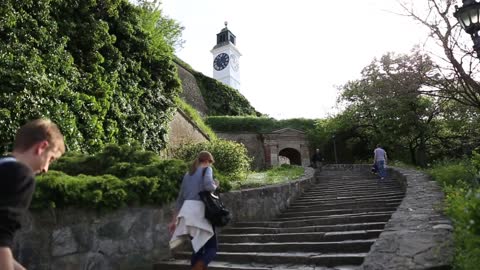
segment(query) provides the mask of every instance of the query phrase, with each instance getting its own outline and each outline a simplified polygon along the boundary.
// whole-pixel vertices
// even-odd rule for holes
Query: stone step
[[[341,192],[348,193],[353,192],[351,193],[362,192],[367,192],[390,191],[403,191],[401,187],[395,186],[388,186],[384,185],[379,184],[375,185],[372,185],[360,187],[354,187],[356,186],[348,187],[344,186],[338,187],[316,187],[307,191],[306,190],[306,194],[313,194],[311,193],[323,194],[336,193]]]
[[[307,216],[287,217],[278,217],[274,219],[271,220],[273,221],[284,221],[303,220],[307,220],[325,218],[352,217],[363,216],[367,216],[380,214],[391,215],[395,212],[393,211],[372,211],[370,212],[362,212],[347,214],[342,214],[322,215],[317,215],[319,216],[311,215]]]
[[[348,196],[364,195],[375,194],[404,194],[403,190],[399,188],[371,187],[367,188],[350,190],[346,189],[347,190],[321,190],[315,191],[311,190],[305,191],[302,195],[302,197],[306,197],[327,196],[336,196],[340,194]]]
[[[314,191],[316,192],[308,191],[304,193],[303,193],[301,197],[314,197],[323,196],[321,197],[328,196],[348,196],[369,195],[379,193],[379,194],[386,193],[386,194],[391,193],[404,194],[404,193],[401,189],[397,188],[388,189],[376,188],[369,188],[371,189],[357,190],[346,190],[324,191]]]
[[[303,242],[300,240],[291,242],[273,243],[243,242],[245,243],[224,243],[220,242],[219,250],[223,252],[274,252],[278,253],[305,252],[328,253],[365,253],[369,252],[371,246],[375,241],[375,239],[370,239],[366,240],[355,240],[335,242]]]
[[[278,215],[278,218],[295,217],[320,216],[326,216],[344,214],[363,213],[365,212],[370,213],[377,212],[390,211],[394,212],[398,208],[394,207],[363,207],[365,208],[349,209],[337,209],[318,211],[296,211],[288,212],[286,211]]]
[[[260,243],[274,242],[278,243],[291,242],[335,242],[353,240],[363,240],[375,238],[382,232],[381,228],[376,230],[368,230],[346,231],[317,232],[299,233],[285,233],[263,234],[219,234],[219,241],[221,244],[226,243],[230,244],[251,242]]]
[[[336,200],[323,200],[321,197],[316,200],[302,201],[301,198],[298,199],[292,202],[292,204],[288,207],[292,207],[298,204],[306,204],[310,205],[315,203],[317,201],[322,204],[330,204],[333,206],[336,204],[344,204],[345,202],[346,201]],[[395,201],[401,200],[405,197],[403,196],[391,197],[387,196],[385,197],[361,197],[357,199],[351,199],[350,201],[354,202],[355,201],[362,201],[366,202],[371,201],[376,201],[380,202],[383,201],[392,201],[397,200]]]
[[[269,264],[261,264],[249,262],[249,263],[240,264],[215,260],[209,264],[208,269],[211,270],[283,270],[287,269],[294,270],[320,270],[321,269],[314,265],[308,265],[278,264],[273,265]],[[173,261],[163,261],[155,264],[153,270],[186,270],[190,269],[190,260],[175,260]],[[341,265],[334,268],[321,267],[322,270],[357,270],[359,266],[349,265]]]
[[[391,185],[399,185],[399,180],[395,178],[387,179],[388,180],[379,181],[379,177],[375,177],[371,178],[358,178],[342,179],[338,178],[322,179],[321,178],[317,180],[316,185],[317,186],[344,186],[370,184],[381,183]]]
[[[208,269],[211,270],[272,270],[274,266],[256,266],[248,264],[236,264],[228,262],[214,261],[209,264]],[[153,270],[187,270],[191,268],[190,264],[190,260],[175,260],[173,261],[165,261],[159,262],[154,265]]]
[[[392,190],[394,191],[383,191],[379,192],[379,191],[373,193],[349,192],[337,192],[329,194],[320,194],[304,193],[299,199],[305,200],[323,198],[347,197],[354,197],[369,196],[374,194],[376,196],[405,196],[405,193],[397,190]]]
[[[336,232],[343,231],[366,230],[382,230],[387,222],[367,222],[365,223],[351,223],[347,224],[325,225],[308,226],[287,228],[274,228],[265,226],[257,227],[230,227],[223,229],[219,235],[226,234],[269,234],[292,233],[319,232]]]
[[[295,227],[299,227],[319,225],[330,225],[351,223],[372,222],[385,222],[389,220],[392,214],[368,214],[370,215],[365,215],[342,217],[325,217],[309,220],[279,221],[271,221],[243,222],[234,224],[235,227],[258,227],[265,226],[277,228]]]
[[[334,208],[339,209],[349,209],[357,207],[373,207],[377,206],[379,207],[398,206],[402,201],[402,199],[394,199],[390,200],[379,200],[357,201],[352,201],[332,203],[333,202],[327,203],[297,203],[295,202],[287,209],[292,211],[305,209],[314,210],[326,210]]]
[[[331,254],[309,253],[302,252],[290,253],[284,253],[264,252],[266,253],[248,252],[237,253],[231,252],[218,252],[217,255],[216,260],[222,261],[226,261],[234,263],[250,263],[283,264],[314,265],[332,267],[340,265],[361,265],[367,253],[337,253]],[[174,255],[176,259],[189,259],[192,253],[188,252],[180,252]]]
[[[373,200],[394,199],[403,199],[405,195],[401,194],[403,195],[396,195],[392,196],[388,195],[374,195],[354,196],[348,197],[344,196],[330,197],[322,197],[314,199],[306,199],[302,198],[295,200],[295,204],[302,203],[306,203],[311,204],[329,202],[335,203],[333,202],[354,201],[364,201]]]

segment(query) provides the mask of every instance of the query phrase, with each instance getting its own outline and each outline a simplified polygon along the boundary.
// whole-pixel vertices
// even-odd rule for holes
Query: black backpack
[[[232,217],[230,211],[226,209],[221,200],[219,195],[214,192],[207,191],[203,191],[198,193],[205,206],[205,218],[211,222],[211,224],[217,227],[222,227],[227,225],[230,221]],[[203,178],[207,168],[204,168],[202,175],[202,180]]]

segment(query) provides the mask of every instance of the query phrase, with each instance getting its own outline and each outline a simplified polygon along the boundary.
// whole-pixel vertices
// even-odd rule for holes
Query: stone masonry
[[[74,209],[69,209],[35,212],[27,216],[22,230],[17,236],[14,250],[17,258],[31,270],[42,269],[88,270],[93,269],[152,269],[152,264],[169,257],[167,224],[170,220],[172,205],[159,207],[126,208],[106,213]],[[383,219],[383,213],[378,213],[370,217],[375,224],[358,224],[358,229],[350,228],[349,238],[375,234],[376,241],[372,242],[369,237],[356,240],[331,240],[337,243],[330,247],[322,243],[309,244],[297,237],[293,246],[306,246],[313,251],[325,248],[340,248],[352,241],[358,245],[371,245],[370,251],[361,249],[363,263],[358,269],[449,269],[453,254],[452,224],[441,212],[443,195],[439,187],[424,174],[411,170],[391,168],[388,173],[403,186],[405,197],[391,217],[385,221],[374,221],[378,218]],[[311,209],[307,216],[329,213],[327,209],[321,210],[333,197],[321,197],[322,188],[314,190],[315,179],[311,168],[307,168],[305,174],[301,179],[281,185],[231,192],[222,195],[229,208],[233,210],[236,224],[255,224],[249,221],[263,222],[256,225],[271,223],[267,220],[274,220],[272,224],[280,224],[281,219],[293,225],[303,221],[306,231],[308,226],[316,226],[317,230],[327,229],[326,225],[320,225],[321,221],[298,220],[295,211],[286,210],[288,206],[307,207],[311,208],[320,203],[317,210]],[[325,166],[326,174],[341,176],[348,174],[365,172],[369,166],[355,165],[336,166]],[[347,215],[347,208],[335,210],[339,216],[332,220],[343,220],[351,222],[369,215],[352,212]],[[253,267],[239,269],[327,269],[326,267],[306,265],[301,268],[289,268],[294,262],[281,261],[283,265],[275,268]],[[360,194],[360,190],[344,189],[330,181],[327,185],[337,189],[342,195],[337,200],[348,200],[348,191]],[[308,196],[300,200],[299,194],[316,194],[315,203],[309,201]],[[383,231],[378,235],[376,227],[365,229],[369,226],[379,226],[381,222]],[[227,237],[228,228],[219,233],[221,237]],[[236,269],[225,265],[211,269]],[[342,233],[332,233],[328,237],[341,237]],[[350,256],[351,263],[359,261]],[[239,244],[229,246],[235,250]],[[361,202],[363,195],[356,195]],[[260,259],[255,257],[249,257],[253,261]],[[384,196],[371,194],[374,198]],[[280,244],[276,249],[283,249]],[[282,230],[293,230],[286,227]],[[228,236],[234,240],[235,236]]]
[[[166,205],[161,207],[131,207],[108,212],[102,212],[74,209],[59,209],[29,213],[23,222],[24,226],[16,237],[14,250],[16,258],[30,270],[111,270],[152,269],[152,264],[157,261],[170,256],[168,245],[169,237],[167,226],[171,219],[173,205]],[[223,196],[229,208],[234,210],[234,220],[246,220],[273,217],[286,207],[290,202],[309,187],[314,180],[313,169],[307,167],[304,176],[299,179],[281,185],[224,193]]]

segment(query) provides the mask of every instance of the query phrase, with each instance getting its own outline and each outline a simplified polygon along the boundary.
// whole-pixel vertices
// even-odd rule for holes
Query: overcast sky
[[[338,92],[337,88],[350,80],[359,78],[362,68],[369,64],[373,59],[391,51],[405,53],[409,52],[415,44],[423,44],[427,37],[426,29],[408,18],[393,14],[402,11],[395,0],[350,0],[336,1],[302,0],[291,1],[281,0],[162,0],[162,7],[164,14],[180,22],[185,28],[182,39],[186,41],[183,48],[177,49],[176,54],[195,69],[209,76],[213,73],[213,57],[210,51],[216,43],[216,35],[224,26],[224,22],[228,20],[228,28],[237,36],[237,47],[242,54],[240,60],[241,92],[257,110],[278,119],[293,118],[323,118],[336,112],[335,105]]]

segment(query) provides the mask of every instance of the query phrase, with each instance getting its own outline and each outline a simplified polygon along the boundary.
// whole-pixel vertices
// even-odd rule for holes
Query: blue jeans
[[[378,171],[378,173],[381,178],[385,178],[386,176],[385,161],[383,160],[379,161],[377,161],[376,164]]]
[[[218,247],[217,234],[216,236],[215,228],[213,228],[214,232],[214,234],[197,253],[192,253],[191,262],[191,266],[192,266],[199,260],[203,261],[206,267],[212,260],[213,260],[216,255]]]

